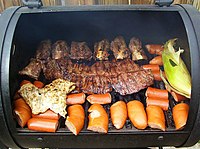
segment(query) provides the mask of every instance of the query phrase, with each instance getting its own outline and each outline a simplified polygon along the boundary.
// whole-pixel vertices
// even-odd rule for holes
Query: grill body
[[[15,7],[7,9],[0,17],[0,35],[1,65],[1,80],[0,117],[0,139],[7,147],[60,147],[64,148],[83,147],[97,147],[101,148],[106,147],[125,147],[123,148],[132,147],[165,146],[190,146],[195,144],[200,138],[200,134],[198,130],[200,126],[200,111],[199,107],[200,89],[200,80],[199,76],[200,68],[200,15],[198,11],[191,6],[187,5],[175,5],[168,7],[161,7],[150,5],[140,6],[142,5],[126,6],[81,6],[59,7],[42,7],[38,9],[31,9],[24,7]],[[18,73],[29,61],[34,54],[38,43],[45,39],[50,39],[54,41],[61,39],[65,40],[70,43],[72,41],[86,41],[91,48],[94,42],[106,38],[111,40],[119,34],[125,37],[126,43],[133,36],[139,37],[144,45],[148,43],[161,43],[175,37],[179,39],[185,51],[182,57],[191,73],[192,79],[192,95],[190,103],[190,110],[187,124],[185,129],[181,131],[176,131],[170,128],[165,132],[154,130],[141,130],[133,129],[111,130],[106,134],[99,134],[87,131],[86,128],[77,136],[75,136],[64,128],[59,129],[56,133],[49,133],[35,132],[24,129],[16,128],[16,123],[13,119],[12,112],[12,98],[19,84],[20,77]]]

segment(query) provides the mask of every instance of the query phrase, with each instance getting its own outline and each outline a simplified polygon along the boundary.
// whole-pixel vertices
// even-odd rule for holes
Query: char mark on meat
[[[93,94],[93,93],[98,94],[104,94],[112,91],[112,87],[110,83],[109,78],[105,76],[95,75],[97,76],[87,76],[83,78],[82,82],[83,86],[82,85],[81,89],[84,93]]]
[[[126,60],[121,60],[114,63],[115,67],[115,69],[117,72],[119,74],[127,72],[132,72],[136,71],[140,69],[139,65],[135,64],[131,59],[124,59]]]
[[[64,60],[64,58],[60,59],[54,59],[48,58],[50,59],[47,59],[46,63],[44,63],[43,67],[43,71],[44,75],[47,80],[51,80],[59,78],[65,79],[70,81],[71,79],[71,75],[69,74],[73,74],[74,66],[75,64],[72,63],[71,60],[65,58]]]
[[[23,70],[19,71],[19,74],[22,75],[26,75],[30,77],[31,78],[38,80],[38,78],[41,72],[43,66],[43,62],[42,61],[38,59],[33,59],[33,57],[30,61],[30,62]]]
[[[35,58],[31,58],[30,63],[24,68],[20,71],[19,72],[20,75],[26,75],[30,77],[31,78],[38,80],[38,79],[43,67],[43,63],[50,57],[51,53],[51,41],[49,40],[45,40],[41,42],[38,47],[36,51],[36,53]]]
[[[50,59],[46,64],[45,62],[44,74],[46,78],[52,80],[58,78],[63,78],[72,82],[76,82],[76,90],[80,92],[88,93],[89,94],[93,93],[100,94],[110,92],[114,89],[122,95],[131,94],[136,92],[149,86],[153,84],[153,76],[151,71],[143,69],[133,62],[132,60],[128,59],[117,61],[114,63],[106,61],[101,61],[94,63],[91,67],[83,64],[75,64],[68,60],[61,59],[57,60]]]
[[[115,38],[111,43],[111,47],[110,47],[114,54],[115,59],[123,59],[128,58],[130,57],[130,53],[129,49],[128,49],[125,41],[123,37],[121,36],[119,36]]]
[[[104,39],[100,41],[95,43],[94,46],[94,56],[93,56],[95,60],[108,60],[109,54],[110,56],[109,52],[110,48],[110,44],[108,40],[106,39]]]
[[[63,78],[64,76],[63,77],[63,72],[59,65],[58,61],[54,59],[49,58],[44,65],[43,70],[44,75],[46,79],[51,80],[57,79],[59,78]]]
[[[83,79],[82,84],[83,82],[81,90],[85,93],[92,94],[93,92],[93,77],[91,76],[87,76],[83,77]]]
[[[133,61],[131,59],[127,59],[123,61],[122,60],[121,64],[118,65],[118,67],[122,66],[126,71],[124,72],[133,72],[137,71],[141,69],[139,66],[140,65],[138,65]]]
[[[100,61],[95,63],[90,67],[90,71],[91,70],[89,75],[104,75],[105,73],[105,69],[104,62],[102,61]]]
[[[72,42],[70,52],[66,42],[61,40],[54,43],[51,51],[51,42],[48,40],[41,42],[36,52],[36,59],[31,59],[30,63],[22,70],[18,72],[21,75],[26,75],[37,80],[42,70],[44,74],[44,77],[48,80],[52,80],[60,78],[76,83],[76,89],[78,92],[82,92],[90,94],[92,93],[96,93],[98,94],[110,92],[114,89],[122,95],[131,94],[136,92],[149,86],[153,84],[153,77],[152,72],[148,70],[144,70],[136,64],[131,59],[127,59],[130,57],[130,52],[126,45],[125,41],[122,36],[118,36],[111,44],[112,50],[116,59],[114,59],[111,61],[96,61],[93,65],[89,66],[84,64],[73,63],[69,58],[76,60],[91,60],[92,56],[92,52],[91,51],[85,42]],[[108,52],[108,41],[104,40],[97,43],[96,42],[97,52],[99,47],[105,52]],[[141,44],[139,40],[132,38],[129,46],[137,45],[140,50],[141,48]],[[107,60],[106,56],[101,58],[98,60]]]
[[[66,42],[62,40],[59,40],[55,42],[52,46],[52,57],[53,59],[57,59],[66,58],[64,57],[68,58],[69,56],[69,48]]]
[[[152,71],[146,70],[142,70],[141,68],[141,70],[133,72],[124,73],[118,74],[120,75],[116,78],[112,78],[111,81],[112,86],[115,90],[115,91],[120,93],[121,95],[125,95],[135,93],[153,84],[153,76],[151,72]]]
[[[147,59],[147,55],[146,57],[145,53],[142,48],[142,44],[140,40],[137,38],[133,37],[133,39],[132,37],[129,44],[129,48],[132,54],[132,60],[135,61],[136,60]]]
[[[92,56],[92,52],[88,46],[87,46],[86,42],[72,42],[71,45],[70,54],[70,58],[74,60],[91,60]]]
[[[115,91],[120,93],[122,95],[127,95],[125,94],[129,93],[129,91],[126,85],[126,83],[123,77],[126,77],[127,73],[124,73],[124,75],[121,74],[115,77],[113,77],[111,78],[111,82],[112,86]]]
[[[36,51],[36,59],[45,60],[50,57],[51,53],[51,41],[49,40],[45,40],[41,42],[38,47]]]

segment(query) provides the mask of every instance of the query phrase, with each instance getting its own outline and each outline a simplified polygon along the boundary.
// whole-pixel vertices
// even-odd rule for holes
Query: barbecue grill
[[[25,1],[26,6],[9,8],[3,12],[0,18],[0,24],[1,76],[0,120],[0,140],[5,146],[13,148],[44,147],[76,148],[81,147],[86,148],[90,147],[101,148],[105,147],[112,148],[116,147],[120,148],[135,147],[164,146],[193,146],[200,138],[200,133],[197,128],[200,128],[200,105],[199,101],[200,95],[200,80],[199,76],[200,68],[200,14],[196,9],[189,5],[170,5],[172,1],[156,1],[157,5],[133,5],[91,6],[43,7],[41,1]],[[83,41],[87,42],[89,47],[92,47],[94,43],[106,37],[110,40],[114,39],[117,35],[122,35],[127,42],[133,36],[140,38],[143,45],[150,43],[163,43],[172,38],[178,38],[181,46],[186,51],[181,55],[191,74],[192,80],[192,95],[189,103],[190,107],[189,114],[186,126],[183,130],[175,130],[171,109],[176,104],[172,98],[170,101],[170,106],[169,110],[165,112],[166,124],[167,127],[165,132],[158,130],[148,128],[144,130],[139,130],[132,126],[130,120],[127,120],[124,128],[116,131],[112,125],[110,121],[108,134],[100,134],[86,130],[88,121],[86,117],[84,128],[78,136],[74,136],[63,124],[64,119],[60,119],[60,125],[56,133],[37,132],[29,130],[26,128],[20,128],[13,119],[12,108],[13,97],[19,86],[19,84],[22,79],[18,72],[26,65],[33,56],[38,45],[43,40],[48,39],[55,41],[62,39],[70,43],[73,41]],[[145,89],[134,94],[123,96],[115,92],[111,92],[113,103],[119,100],[123,100],[127,102],[133,98],[141,101],[145,105],[145,98],[144,100]],[[162,89],[164,86],[163,82],[155,82],[154,86]],[[87,111],[89,107],[89,102],[83,104],[87,118]],[[108,112],[111,105],[104,105],[104,107]]]

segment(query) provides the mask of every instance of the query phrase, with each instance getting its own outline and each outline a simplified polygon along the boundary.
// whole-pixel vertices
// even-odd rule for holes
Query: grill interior
[[[110,115],[110,108],[112,104],[118,101],[125,101],[126,103],[130,102],[128,101],[137,100],[143,103],[143,104],[146,108],[146,97],[145,95],[146,89],[144,89],[134,94],[132,94],[123,96],[118,93],[114,91],[111,92],[112,100],[113,101],[109,104],[103,105],[109,117],[108,133],[109,132],[127,132],[140,131],[132,125],[131,121],[128,118],[123,128],[119,130],[118,130],[113,126]],[[174,121],[173,120],[172,113],[172,109],[177,103],[170,94],[169,99],[169,109],[166,111],[164,111],[166,123],[166,131],[175,131]],[[89,132],[91,131],[87,131],[88,119],[88,112],[87,112],[91,104],[87,101],[83,104],[83,105],[85,112],[85,117],[86,117],[84,125],[82,132]],[[65,119],[61,117],[59,121],[60,122],[60,126],[58,128],[57,132],[70,132],[66,126],[65,125]],[[163,82],[161,81],[154,81],[154,85],[152,87],[163,89],[165,89],[165,86]],[[22,133],[31,132],[35,132],[25,128],[19,128],[21,127],[17,125],[17,131]],[[147,131],[161,131],[159,130],[153,129],[149,127],[148,127],[144,130]],[[189,104],[189,100],[185,100],[184,102]],[[24,79],[26,77],[21,77],[21,79]]]
[[[29,59],[34,56],[36,49],[41,40],[50,39],[53,43],[57,40],[65,40],[69,44],[73,41],[86,41],[91,49],[93,49],[93,43],[107,37],[111,41],[118,35],[124,36],[127,45],[131,37],[137,37],[142,41],[143,49],[145,49],[144,45],[151,43],[156,44],[163,44],[169,39],[174,38],[178,38],[181,46],[186,51],[182,55],[188,69],[190,70],[190,57],[186,32],[180,15],[176,12],[141,11],[112,11],[104,12],[106,11],[81,12],[75,11],[73,12],[43,13],[29,14],[24,14],[21,16],[16,28],[13,43],[10,67],[10,94],[12,98],[19,87],[19,83],[24,79],[32,80],[29,78],[18,75],[18,71],[20,70],[29,63]],[[127,132],[140,131],[131,124],[130,120],[126,120],[126,123],[123,129],[117,130],[112,124],[109,110],[111,105],[119,100],[123,100],[126,102],[133,100],[140,100],[146,107],[146,99],[145,94],[146,88],[136,93],[130,95],[122,96],[114,91],[111,93],[112,97],[112,102],[111,104],[103,105],[109,115],[109,132]],[[172,108],[176,103],[171,95],[169,99],[170,103],[169,110],[164,112],[165,114],[167,131],[174,131],[175,129],[172,117]],[[86,116],[84,128],[81,132],[87,132],[88,116],[88,109],[90,105],[87,101],[83,104]],[[63,118],[61,118],[60,126],[57,132],[69,132],[69,130],[65,127]],[[164,82],[154,81],[153,87],[164,89]],[[34,132],[25,128],[20,128],[17,124],[17,130],[19,133]],[[147,127],[144,131],[161,131]],[[140,65],[149,63],[147,61],[140,61],[136,62]],[[145,50],[145,52],[150,60],[154,55],[149,55]],[[40,81],[47,82],[42,75]],[[91,65],[88,62],[82,62]],[[183,102],[189,102],[188,100]]]

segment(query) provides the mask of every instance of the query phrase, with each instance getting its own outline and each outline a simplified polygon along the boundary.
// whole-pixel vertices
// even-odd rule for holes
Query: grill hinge
[[[155,0],[155,4],[159,6],[160,7],[167,6],[168,7],[175,1],[173,0]]]
[[[43,6],[42,1],[40,0],[22,0],[23,4],[29,8],[41,8],[39,7]]]

